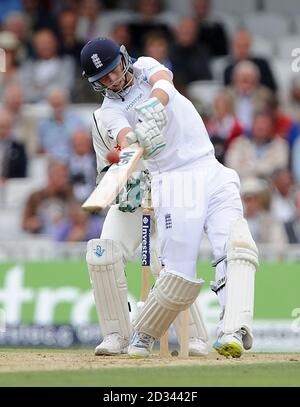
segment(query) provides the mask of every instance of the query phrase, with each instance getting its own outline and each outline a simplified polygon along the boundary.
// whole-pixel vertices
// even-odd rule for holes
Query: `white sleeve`
[[[121,110],[117,109],[119,108],[104,107],[101,111],[101,120],[108,132],[108,136],[116,142],[117,142],[117,137],[120,131],[124,128],[131,128],[131,126]]]
[[[134,67],[136,68],[140,71],[142,71],[144,78],[148,83],[150,78],[153,74],[154,74],[160,71],[165,71],[169,73],[171,79],[173,79],[173,73],[166,67],[155,59],[151,57],[141,57],[135,62]]]

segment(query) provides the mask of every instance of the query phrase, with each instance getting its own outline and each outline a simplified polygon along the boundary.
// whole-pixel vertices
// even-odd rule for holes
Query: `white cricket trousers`
[[[201,238],[205,230],[212,246],[214,258],[217,259],[225,255],[225,248],[232,223],[238,218],[244,215],[239,191],[240,185],[239,177],[235,171],[224,166],[217,161],[214,156],[208,156],[195,164],[169,172],[153,175],[152,182],[152,198],[156,216],[158,237],[161,244],[161,254],[163,263],[168,270],[173,270],[184,274],[190,277],[196,277],[196,264],[200,249]],[[222,263],[217,267],[216,280],[222,277],[227,271]]]

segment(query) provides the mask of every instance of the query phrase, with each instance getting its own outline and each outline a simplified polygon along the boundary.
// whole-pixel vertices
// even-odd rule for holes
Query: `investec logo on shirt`
[[[126,107],[126,109],[125,107],[126,111],[128,111],[132,109],[143,96],[143,93],[140,93],[137,97],[132,100]]]

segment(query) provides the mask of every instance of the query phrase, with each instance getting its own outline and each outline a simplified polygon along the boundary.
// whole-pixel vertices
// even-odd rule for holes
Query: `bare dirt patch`
[[[92,350],[75,350],[65,351],[49,350],[45,351],[41,350],[17,350],[0,350],[0,372],[42,371],[65,370],[95,369],[104,368],[125,368],[148,367],[167,367],[185,365],[196,365],[203,366],[240,364],[293,362],[300,362],[300,353],[288,353],[284,354],[274,353],[267,354],[253,353],[244,354],[241,359],[227,359],[211,352],[206,358],[191,357],[187,359],[181,359],[172,356],[162,359],[157,353],[149,358],[144,360],[129,359],[127,355],[117,356],[94,356]]]

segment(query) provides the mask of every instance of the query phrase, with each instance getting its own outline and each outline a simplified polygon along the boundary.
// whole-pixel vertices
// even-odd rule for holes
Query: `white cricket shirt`
[[[151,172],[163,172],[175,169],[184,166],[189,166],[195,164],[205,156],[210,155],[214,156],[214,148],[210,140],[202,119],[191,102],[177,91],[174,97],[168,104],[166,108],[168,119],[168,123],[166,127],[163,131],[166,139],[166,147],[153,159],[147,160],[147,166]],[[103,124],[108,131],[108,135],[115,141],[119,132],[126,127],[131,127],[133,130],[138,122],[138,116],[135,110],[135,107],[150,97],[152,87],[149,83],[150,76],[162,70],[169,72],[172,78],[172,73],[164,66],[154,59],[149,57],[141,57],[133,64],[134,72],[134,83],[124,99],[113,99],[105,98],[99,112],[100,117]]]

